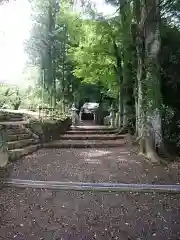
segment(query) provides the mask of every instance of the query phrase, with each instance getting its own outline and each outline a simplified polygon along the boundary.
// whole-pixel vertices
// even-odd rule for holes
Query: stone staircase
[[[4,123],[9,122],[19,122],[24,121],[24,115],[21,113],[16,112],[15,114],[15,112],[11,112],[6,110],[3,111],[2,109],[0,112],[0,121],[1,123],[6,122]]]
[[[43,145],[46,148],[111,148],[123,146],[125,143],[124,135],[118,135],[117,133],[117,129],[105,127],[103,126],[83,126],[79,127],[72,127],[71,130],[67,131],[64,135],[60,136],[60,140],[52,141]]]
[[[39,137],[35,135],[32,131],[25,126],[26,122],[28,121],[24,121],[24,115],[19,113],[15,113],[3,112],[4,111],[0,112],[0,125],[5,129],[6,135],[6,139],[8,151],[9,161],[13,161],[16,160],[25,155],[30,154],[35,151],[41,146],[40,143]]]
[[[16,160],[23,156],[31,153],[37,150],[40,146],[40,141],[38,137],[36,136],[28,129],[22,124],[18,122],[18,123],[11,124],[7,124],[6,126],[7,136],[7,144],[8,148],[9,160],[12,161]]]

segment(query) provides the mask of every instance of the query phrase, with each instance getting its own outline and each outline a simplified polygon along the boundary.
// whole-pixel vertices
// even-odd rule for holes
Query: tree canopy
[[[172,145],[177,147],[180,140],[180,106],[178,97],[180,92],[180,64],[179,60],[180,48],[180,31],[179,27],[180,11],[180,4],[178,0],[149,0],[106,0],[110,4],[115,6],[116,12],[111,16],[106,17],[98,12],[89,1],[82,1],[83,11],[79,12],[75,11],[74,1],[64,0],[60,2],[53,0],[31,0],[33,11],[33,25],[30,38],[26,44],[26,49],[29,55],[30,63],[39,69],[36,85],[38,89],[36,96],[40,98],[42,89],[44,93],[44,102],[52,107],[60,107],[71,106],[74,101],[79,108],[86,100],[102,102],[108,99],[109,105],[113,102],[117,117],[117,125],[120,132],[129,132],[134,134],[139,142],[140,152],[154,160],[158,158],[159,152],[165,152]]]

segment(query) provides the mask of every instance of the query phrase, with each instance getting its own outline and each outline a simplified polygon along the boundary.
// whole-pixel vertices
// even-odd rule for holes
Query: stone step
[[[93,125],[91,126],[79,126],[73,127],[73,125],[70,129],[74,131],[117,131],[117,128],[115,128],[104,126],[99,126]]]
[[[26,134],[27,132],[28,131],[24,128],[21,127],[17,128],[7,129],[7,134],[10,135]]]
[[[1,124],[5,126],[3,127],[8,130],[11,129],[17,129],[22,128],[22,125],[20,124]]]
[[[21,157],[32,153],[38,150],[41,146],[40,144],[35,144],[37,145],[30,145],[23,148],[15,149],[10,150],[9,153],[9,161],[13,161],[17,160]]]
[[[95,130],[97,131],[93,130],[92,131],[90,130],[79,130],[81,131],[77,130],[70,130],[66,132],[66,134],[70,134],[73,135],[71,134],[75,135],[73,134],[80,135],[96,134],[98,135],[102,134],[100,135],[105,134],[113,134],[117,133],[117,130]]]
[[[25,139],[21,140],[8,142],[8,150],[17,149],[18,149],[31,144],[34,143],[36,143],[34,139]]]
[[[24,118],[15,117],[13,117],[8,119],[7,120],[14,122],[20,121],[18,122],[24,121]]]
[[[23,125],[27,124],[29,122],[27,121],[23,121],[25,120],[21,121],[13,121],[15,122],[11,121],[4,121],[2,122],[1,120],[0,125],[4,125],[6,128],[7,129],[18,128],[22,126]]]
[[[79,134],[65,134],[59,137],[61,138],[59,139],[64,140],[62,139],[67,140],[111,140],[122,139],[126,136],[123,135],[109,134],[93,134],[89,135],[85,134],[86,135],[81,134],[77,135]]]
[[[6,115],[0,114],[0,121],[20,121],[24,120],[24,119],[23,115],[17,114],[19,115],[13,115],[15,114],[10,115],[8,114]]]
[[[8,137],[7,137],[9,142],[14,141],[20,140],[27,139],[31,137],[31,134],[27,133],[19,133],[21,134],[9,135],[8,133]]]
[[[124,139],[121,139],[117,140],[81,140],[59,140],[50,142],[43,145],[44,148],[106,148],[119,147],[124,145],[125,144],[125,140]]]

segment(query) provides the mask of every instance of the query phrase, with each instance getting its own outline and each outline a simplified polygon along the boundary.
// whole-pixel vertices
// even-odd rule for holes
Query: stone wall
[[[32,132],[39,136],[41,143],[47,142],[52,140],[56,140],[59,139],[60,135],[61,135],[67,131],[70,127],[72,123],[72,120],[69,118],[64,119],[66,120],[46,120],[42,122],[38,121],[34,121],[27,124],[26,123],[26,127],[31,129]]]

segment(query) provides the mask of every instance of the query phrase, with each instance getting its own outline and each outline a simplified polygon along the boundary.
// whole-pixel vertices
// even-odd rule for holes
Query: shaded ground
[[[180,240],[180,195],[161,194],[115,193],[110,193],[63,191],[54,191],[43,189],[33,189],[3,188],[0,192],[0,240],[72,240],[91,240],[95,239],[102,240],[116,239],[125,240]],[[9,177],[13,178],[37,180],[66,181],[99,182],[144,183],[171,184],[180,184],[180,163],[171,164],[167,167],[157,166],[148,163],[142,158],[130,152],[127,147],[120,147],[122,148],[104,149],[42,149],[30,156],[25,157],[9,167]]]
[[[125,146],[120,148],[106,149],[42,149],[30,156],[25,157],[13,165],[9,169],[9,178],[29,179],[34,180],[69,181],[96,182],[108,182],[131,183],[139,183],[180,184],[180,163],[171,164],[167,167],[159,166],[153,166],[152,164],[148,163],[141,157],[129,152],[129,151]]]
[[[176,240],[180,239],[180,196],[176,195],[152,194],[122,193],[118,194],[112,193],[102,193],[63,191],[57,192],[48,190],[26,189],[12,189],[4,188],[0,197],[0,213],[1,218],[0,239],[4,239],[8,240],[13,239],[20,240],[24,239],[33,240],[54,240],[67,239],[71,240],[90,239],[109,240],[107,239],[135,240],[146,239],[165,240],[167,239]]]

